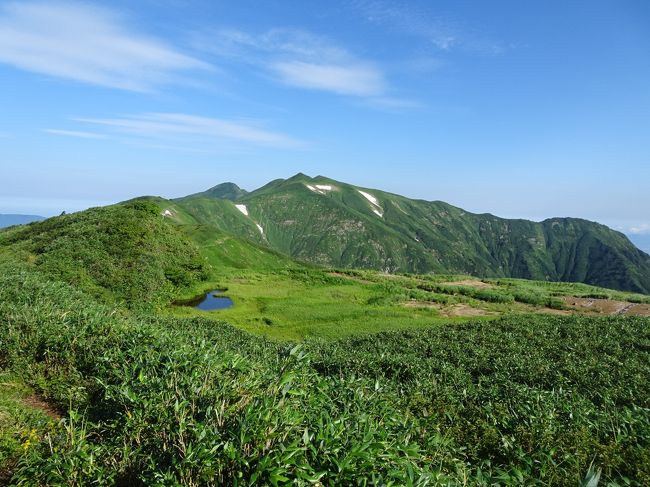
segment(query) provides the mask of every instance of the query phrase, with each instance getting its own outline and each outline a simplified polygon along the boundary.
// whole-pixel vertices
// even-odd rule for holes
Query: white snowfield
[[[379,206],[378,201],[374,196],[366,192],[359,190],[357,191],[362,195],[375,206]]]
[[[322,195],[326,194],[327,191],[331,191],[335,188],[334,187],[330,185],[317,185],[313,186],[306,183],[306,187],[312,191]]]
[[[245,215],[248,216],[248,211],[246,206],[241,204],[237,204],[235,205],[238,210]]]
[[[261,225],[257,224],[256,225],[262,235],[264,234],[263,227]]]
[[[162,214],[163,217],[171,217],[173,216],[172,212],[168,209],[167,210],[166,208]]]
[[[379,204],[377,199],[372,195],[366,192],[359,190],[357,190],[360,194],[366,198],[374,207],[372,210],[378,216],[383,218],[383,212],[381,207]]]

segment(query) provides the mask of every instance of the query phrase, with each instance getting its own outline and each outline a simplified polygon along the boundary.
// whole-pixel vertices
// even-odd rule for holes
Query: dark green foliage
[[[603,476],[610,480],[635,479],[633,485],[647,485],[650,479],[650,383],[648,379],[650,344],[650,319],[606,319],[553,317],[529,318],[516,317],[487,323],[467,323],[414,332],[392,332],[354,338],[315,347],[313,364],[323,375],[341,377],[351,374],[376,381],[400,396],[404,406],[414,417],[413,433],[422,439],[425,450],[432,449],[442,434],[446,446],[462,447],[462,457],[472,465],[484,465],[522,472],[528,485],[536,478],[541,485],[575,485],[591,461],[603,468]]]

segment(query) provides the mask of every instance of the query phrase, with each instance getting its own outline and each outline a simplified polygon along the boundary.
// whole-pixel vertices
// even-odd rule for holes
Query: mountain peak
[[[313,178],[301,172],[300,172],[287,179],[286,181],[291,181],[310,180],[310,182]]]
[[[235,200],[245,195],[247,192],[239,187],[237,184],[230,182],[226,182],[215,186],[205,191],[205,195],[216,198],[232,200]]]
[[[204,197],[218,199],[224,199],[234,201],[246,195],[247,191],[240,188],[237,184],[230,182],[226,182],[217,185],[205,191],[193,194],[183,198],[178,199],[183,199],[191,197]]]

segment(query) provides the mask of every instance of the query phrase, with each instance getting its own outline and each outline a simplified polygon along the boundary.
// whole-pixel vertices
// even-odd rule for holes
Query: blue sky
[[[632,234],[650,232],[650,1],[393,1],[389,0],[303,1],[142,0],[138,2],[0,2],[0,213],[33,213],[50,215],[146,194],[174,197],[202,190],[228,180],[250,190],[274,179],[304,172],[429,200],[443,200],[472,211],[539,220],[551,216],[574,216],[599,221]]]

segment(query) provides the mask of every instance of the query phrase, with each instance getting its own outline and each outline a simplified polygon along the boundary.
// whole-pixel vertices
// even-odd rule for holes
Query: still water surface
[[[205,311],[224,309],[232,307],[234,303],[231,299],[225,296],[218,296],[224,292],[221,290],[213,290],[208,292],[204,296],[200,296],[192,300],[185,301],[179,304],[186,306],[192,306],[193,308]]]

